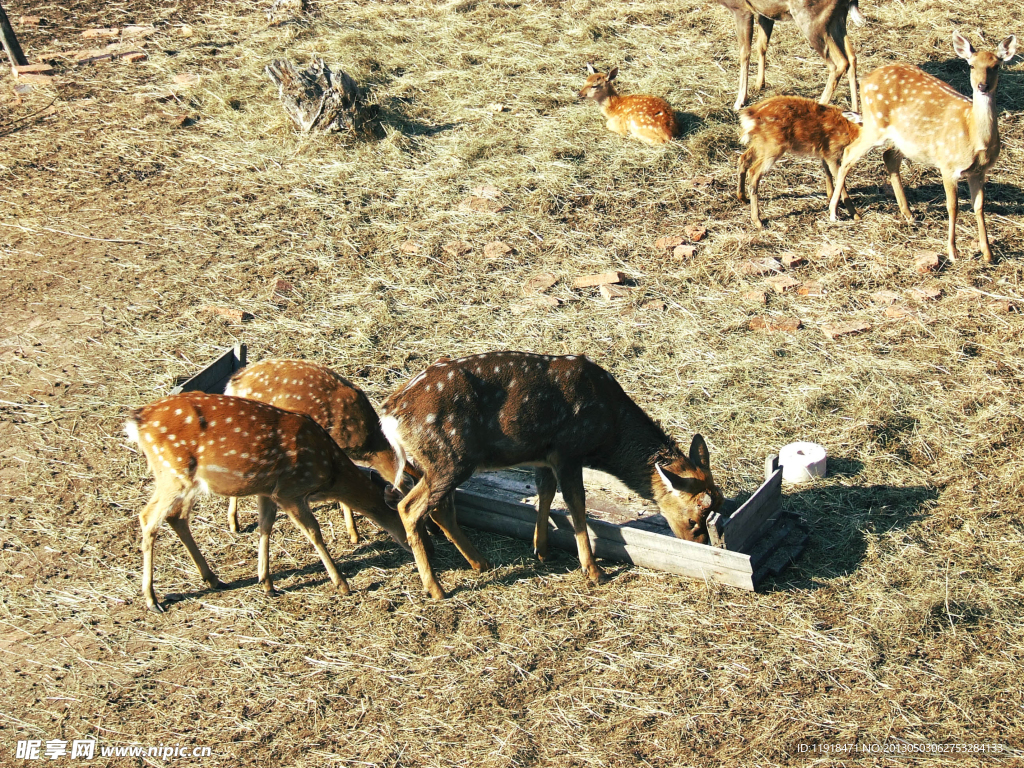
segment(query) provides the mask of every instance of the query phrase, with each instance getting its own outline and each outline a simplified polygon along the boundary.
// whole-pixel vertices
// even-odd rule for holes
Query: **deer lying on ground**
[[[402,522],[396,512],[388,507],[380,490],[353,464],[326,431],[309,417],[247,399],[193,392],[163,398],[133,412],[125,426],[126,434],[143,450],[155,479],[155,489],[149,502],[141,512],[143,567],[142,591],[150,611],[163,612],[153,587],[153,547],[157,528],[165,519],[181,540],[206,583],[213,589],[222,586],[196,545],[189,528],[189,515],[197,493],[208,492],[228,496],[258,496],[259,534],[258,580],[268,595],[275,594],[269,570],[269,539],[277,511],[280,506],[313,544],[332,582],[342,594],[349,594],[348,584],[337,570],[325,546],[319,526],[308,505],[309,497],[339,501],[367,516],[408,549]]]
[[[824,105],[831,101],[840,78],[848,72],[853,110],[858,111],[857,61],[855,48],[847,35],[847,15],[859,26],[865,23],[859,9],[859,0],[716,0],[719,4],[731,11],[735,17],[740,59],[739,93],[733,108],[738,111],[746,103],[748,88],[748,71],[755,16],[760,30],[757,43],[758,69],[755,90],[760,91],[765,85],[766,54],[775,21],[793,20],[811,45],[825,61],[829,69],[829,78],[819,101]]]
[[[322,426],[354,462],[371,468],[390,481],[397,475],[398,463],[394,451],[380,430],[379,418],[368,398],[361,390],[343,377],[325,366],[302,360],[269,359],[260,361],[241,370],[232,377],[225,390],[225,395],[243,397],[309,416]],[[360,540],[351,509],[342,503],[345,522],[351,543],[357,544]],[[238,532],[237,498],[231,497],[228,509],[228,523],[231,532]]]
[[[739,116],[741,128],[740,141],[750,146],[739,158],[737,197],[741,202],[750,203],[752,221],[759,229],[763,226],[759,211],[759,182],[785,153],[820,159],[824,171],[827,196],[830,200],[833,192],[833,179],[838,172],[843,151],[859,134],[859,115],[851,112],[843,112],[837,107],[819,104],[809,99],[791,96],[777,96],[741,110]],[[860,218],[844,189],[841,197],[853,219]],[[749,174],[750,196],[748,201],[745,186]]]
[[[583,356],[556,357],[518,352],[496,352],[434,363],[384,403],[381,427],[402,463],[411,461],[423,475],[398,507],[424,586],[435,599],[445,597],[417,533],[417,522],[434,509],[451,507],[453,490],[478,470],[524,465],[535,465],[539,507],[534,538],[535,553],[542,560],[547,558],[548,513],[558,485],[571,514],[582,568],[592,581],[602,581],[603,573],[594,560],[586,528],[583,467],[591,467],[613,474],[640,496],[655,500],[677,538],[706,543],[706,518],[720,507],[723,497],[712,478],[707,447],[701,435],[693,437],[688,458],[671,438],[630,399],[610,374]],[[480,555],[461,533],[453,540],[470,562]]]
[[[830,205],[830,218],[835,221],[840,191],[845,193],[845,181],[850,168],[871,149],[890,140],[894,146],[882,154],[901,213],[909,221],[913,221],[899,172],[902,158],[937,167],[942,175],[949,219],[947,249],[949,260],[954,262],[958,254],[955,244],[955,223],[958,212],[957,187],[961,175],[967,178],[978,227],[980,249],[986,263],[992,260],[984,217],[984,186],[987,174],[999,156],[1000,146],[994,98],[998,84],[1001,65],[1015,57],[1017,42],[1015,36],[1005,38],[994,52],[976,51],[962,35],[953,33],[954,52],[970,64],[973,98],[969,100],[946,83],[911,65],[897,64],[883,66],[870,74],[863,86],[863,124],[860,135],[847,149],[837,177]]]
[[[614,68],[607,74],[597,72],[589,62],[587,68],[589,75],[578,97],[593,99],[607,119],[606,126],[609,130],[624,136],[632,136],[651,146],[661,146],[673,138],[677,130],[674,113],[667,101],[658,97],[643,95],[619,96],[612,82],[618,74],[618,67]]]

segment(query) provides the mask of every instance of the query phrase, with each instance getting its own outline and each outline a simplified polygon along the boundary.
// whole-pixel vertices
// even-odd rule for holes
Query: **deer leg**
[[[142,538],[141,547],[143,556],[142,593],[149,610],[160,614],[166,610],[157,599],[153,585],[153,554],[156,532],[159,526],[172,510],[181,503],[181,489],[164,486],[158,481],[150,501],[139,514]]]
[[[969,189],[978,227],[979,247],[986,262],[992,262],[992,256],[989,244],[983,208],[984,204],[984,188],[985,180],[983,176],[970,175],[968,179]]]
[[[831,200],[834,190],[833,178],[838,175],[839,164],[833,157],[822,161],[826,182],[826,189],[827,195]],[[855,208],[850,197],[844,187],[841,192],[841,198],[851,217],[855,220],[860,220],[860,217]]]
[[[449,540],[460,552],[475,571],[481,571],[489,569],[490,565],[486,558],[481,555],[459,526],[456,517],[456,511],[452,494],[448,494],[432,513],[431,516]]]
[[[585,493],[581,466],[567,467],[562,466],[557,472],[558,484],[562,491],[563,497],[570,512],[582,568],[590,580],[597,584],[607,580],[607,576],[595,562],[591,548],[586,522]]]
[[[956,245],[956,224],[957,206],[958,202],[956,198],[957,187],[956,180],[952,175],[943,171],[942,174],[942,184],[946,189],[946,211],[949,215],[949,237],[946,241],[946,251],[949,255],[949,261],[956,261],[957,254]]]
[[[748,84],[750,51],[753,34],[753,14],[745,10],[736,10],[734,13],[739,50],[740,68],[738,93],[734,108],[737,112],[746,102]]]
[[[434,599],[445,599],[445,593],[437,580],[423,544],[420,521],[427,515],[431,490],[423,476],[399,504],[398,510],[405,528],[409,545],[412,550],[420,577],[424,587]]]
[[[302,531],[315,548],[333,584],[342,595],[347,595],[351,592],[346,580],[339,574],[323,540],[321,530],[305,499],[293,500],[279,499],[277,502],[285,511],[294,524]]]
[[[890,177],[890,182],[899,207],[902,214],[907,221],[912,223],[914,219],[909,207],[900,173],[900,169],[903,158],[902,154],[895,148],[889,148],[883,152],[883,160]]]
[[[198,547],[191,533],[188,518],[188,510],[186,505],[182,505],[182,510],[178,515],[168,516],[168,523],[175,532],[185,547],[198,570],[204,582],[213,589],[220,589],[224,585],[213,572]]]
[[[746,192],[746,176],[750,166],[756,153],[751,149],[747,149],[740,157],[738,161],[737,197],[740,202],[745,204],[750,202]]]
[[[846,54],[849,64],[848,78],[851,92],[851,104],[853,112],[859,112],[859,97],[857,67],[857,56],[856,49],[852,41],[848,35],[844,35],[843,41]]]
[[[228,526],[231,533],[239,533],[239,525],[237,513],[237,497],[229,497],[227,516]]]
[[[842,194],[845,190],[845,184],[847,176],[851,167],[873,148],[874,143],[866,132],[862,132],[859,137],[846,148],[843,153],[843,160],[834,182],[834,190],[830,202],[830,220],[837,221],[837,208]]]
[[[535,471],[535,479],[538,491],[538,511],[535,524],[534,541],[534,554],[542,563],[548,559],[549,510],[557,489],[557,481],[554,473],[549,467],[537,467]]]
[[[775,21],[768,17],[761,15],[757,15],[757,22],[760,31],[757,42],[758,68],[758,72],[754,87],[754,91],[761,91],[765,86],[766,60],[768,46],[773,29]]]
[[[752,224],[759,229],[763,229],[763,224],[760,214],[759,206],[760,202],[759,193],[759,185],[762,178],[771,168],[774,164],[776,157],[768,157],[758,154],[753,160],[748,174]]]
[[[277,594],[270,575],[270,563],[269,546],[270,538],[277,513],[277,505],[270,499],[263,496],[257,497],[259,538],[258,553],[258,580],[267,596],[273,596]]]
[[[359,544],[361,539],[355,524],[352,510],[347,504],[341,504],[344,520],[350,543],[355,544]]]

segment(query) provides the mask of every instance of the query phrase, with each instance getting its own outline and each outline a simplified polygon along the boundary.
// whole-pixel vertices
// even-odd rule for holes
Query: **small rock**
[[[881,304],[893,304],[897,302],[901,299],[900,295],[891,291],[880,291],[871,294],[870,298],[875,302]]]
[[[15,76],[19,78],[25,75],[52,75],[53,70],[51,65],[44,63],[34,63],[36,64],[16,65],[12,66],[12,71]]]
[[[843,255],[844,251],[842,246],[827,244],[822,246],[818,253],[818,258],[824,261],[827,261],[831,259],[838,258]]]
[[[150,36],[157,32],[157,27],[150,25],[128,25],[122,29],[122,36],[126,38],[142,38]]]
[[[400,244],[399,249],[401,252],[412,255],[418,253],[421,249],[421,243],[414,240],[407,240]]]
[[[621,283],[625,278],[624,273],[616,271],[583,276],[574,279],[572,286],[574,288],[581,288],[590,287],[608,284]]]
[[[694,257],[696,252],[696,247],[692,245],[677,245],[672,252],[675,259],[680,261],[689,259]]]
[[[915,266],[918,273],[925,274],[938,270],[941,263],[941,257],[940,253],[928,251],[919,253],[915,259]]]
[[[188,25],[183,25],[179,30],[179,36],[186,38],[193,36],[194,32],[193,28]]]
[[[795,288],[801,283],[788,275],[778,275],[776,276],[767,278],[765,282],[775,291],[779,293],[783,293],[788,290]]]
[[[16,95],[22,96],[27,95],[31,93],[33,89],[33,85],[26,83],[20,83],[13,88]]]
[[[842,323],[821,325],[822,332],[830,339],[835,339],[840,337],[862,333],[871,330],[871,324],[861,321],[851,321]]]
[[[282,278],[278,278],[274,284],[273,293],[275,297],[284,298],[292,298],[295,294],[295,288],[292,283]]]
[[[918,287],[911,289],[910,293],[913,297],[923,301],[931,301],[938,300],[942,295],[942,289],[935,287]]]
[[[792,252],[785,252],[780,255],[781,263],[788,269],[792,269],[806,264],[807,260],[802,256]]]
[[[1020,307],[1017,303],[1007,300],[996,300],[988,303],[987,307],[990,311],[1002,314],[1016,313],[1020,311]]]
[[[608,300],[625,297],[629,295],[634,289],[625,286],[610,284],[603,284],[599,286],[599,290],[602,296]]]
[[[653,312],[664,311],[667,307],[666,302],[659,300],[651,300],[641,304],[641,309]]]
[[[763,330],[767,332],[793,332],[802,328],[802,322],[799,318],[793,317],[788,317],[778,318],[762,316],[755,316],[749,319],[748,327],[752,330]]]
[[[813,280],[801,282],[796,291],[799,295],[813,297],[819,297],[824,296],[826,292],[820,282]]]
[[[200,311],[207,311],[233,322],[240,323],[246,322],[253,319],[254,316],[250,313],[242,310],[219,306],[205,305],[200,307]]]
[[[684,238],[680,236],[664,236],[655,241],[655,248],[659,250],[670,250],[681,245],[685,242]]]
[[[200,80],[199,75],[191,73],[179,73],[172,78],[173,82],[177,85],[184,87],[193,87],[199,84]]]
[[[767,304],[767,296],[764,291],[752,290],[742,294],[743,299],[764,305]]]
[[[489,105],[489,109],[493,112],[498,113],[509,111],[509,109],[507,105],[500,103],[493,103]]]
[[[458,207],[459,210],[486,213],[497,213],[507,209],[504,205],[498,201],[481,197],[471,196],[461,201]]]
[[[706,234],[706,227],[702,225],[687,225],[684,229],[685,234],[689,237],[692,242],[698,242],[704,238]]]
[[[484,246],[483,252],[485,257],[491,259],[495,259],[504,257],[513,252],[513,248],[507,244],[501,241],[492,241]]]
[[[884,314],[886,317],[894,319],[904,319],[913,316],[913,311],[908,307],[904,305],[894,305],[896,304],[886,307]]]
[[[550,288],[557,283],[558,278],[553,273],[541,273],[533,277],[526,282],[523,287],[524,294],[538,294]]]
[[[109,38],[118,37],[120,34],[120,28],[94,28],[86,30],[81,33],[81,37],[89,39],[102,38]]]
[[[450,241],[442,246],[442,251],[447,254],[456,258],[460,258],[468,254],[472,250],[472,246],[468,243],[464,241]]]
[[[35,16],[26,16],[24,15],[20,17],[20,22],[21,26],[26,27],[36,27],[40,26],[42,20],[41,17]]]
[[[497,199],[501,194],[500,190],[493,186],[489,185],[483,185],[475,187],[472,191],[472,194],[478,197],[493,200]]]
[[[749,261],[745,262],[740,265],[740,271],[746,275],[758,276],[781,271],[782,267],[781,262],[773,258],[769,258],[758,261]]]
[[[140,51],[135,51],[123,55],[124,59],[131,63],[136,63],[147,60],[149,55],[144,52]]]

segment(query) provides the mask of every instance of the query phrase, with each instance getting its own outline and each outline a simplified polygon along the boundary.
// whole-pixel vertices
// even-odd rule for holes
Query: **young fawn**
[[[308,505],[309,497],[340,501],[370,518],[408,550],[402,520],[385,502],[381,491],[353,464],[326,431],[307,416],[243,398],[192,392],[162,398],[133,412],[124,428],[129,438],[141,447],[156,481],[152,497],[140,514],[143,560],[143,593],[149,610],[163,612],[153,587],[153,547],[157,528],[165,519],[181,540],[206,583],[214,589],[222,585],[203,557],[190,533],[189,514],[198,492],[231,496],[258,495],[259,536],[258,579],[267,595],[275,594],[269,570],[269,539],[277,511],[280,506],[315,547],[333,584],[344,594],[350,593],[347,583],[337,570],[325,546],[319,526]]]
[[[840,78],[848,72],[853,111],[858,110],[857,61],[855,48],[847,35],[847,17],[851,19],[859,26],[863,26],[865,21],[859,10],[859,0],[716,0],[734,14],[740,55],[739,89],[734,109],[738,111],[746,103],[750,54],[755,17],[760,30],[757,46],[758,68],[755,90],[761,90],[765,83],[766,54],[775,21],[793,20],[811,45],[825,61],[829,69],[829,78],[818,103],[826,104],[831,101]]]
[[[777,96],[741,110],[739,117],[741,128],[740,141],[750,146],[739,158],[737,197],[743,203],[750,202],[752,222],[759,228],[763,226],[759,211],[759,182],[785,153],[820,159],[824,172],[827,196],[830,200],[833,192],[833,179],[838,172],[843,151],[859,134],[859,114],[843,111],[836,107],[819,104],[810,99],[791,96]],[[843,201],[854,220],[860,218],[844,189]],[[748,175],[750,182],[750,197],[748,202],[745,186]]]
[[[1000,151],[995,102],[1001,64],[1014,58],[1017,45],[1015,36],[1006,37],[994,53],[975,50],[962,35],[953,33],[953,48],[957,55],[969,62],[973,97],[968,99],[944,82],[911,65],[895,64],[881,67],[870,74],[863,86],[863,124],[859,138],[846,149],[830,204],[830,217],[835,221],[839,195],[844,188],[849,169],[872,148],[890,140],[894,146],[882,154],[900,210],[907,221],[913,221],[899,172],[903,157],[939,168],[942,176],[949,220],[947,250],[950,261],[955,261],[958,254],[955,244],[955,223],[958,211],[957,186],[961,175],[967,179],[978,228],[980,250],[986,263],[992,260],[983,212],[986,175],[997,159]]]
[[[583,467],[592,467],[615,475],[638,494],[657,503],[677,538],[706,543],[706,519],[724,500],[712,477],[707,447],[701,435],[694,436],[688,458],[671,438],[627,396],[613,376],[585,357],[557,357],[517,352],[496,352],[434,363],[384,403],[381,427],[402,462],[412,461],[423,476],[398,506],[424,587],[436,598],[445,597],[417,534],[417,524],[432,508],[451,507],[452,491],[478,470],[523,465],[535,465],[539,504],[534,540],[536,555],[543,561],[547,556],[548,515],[556,487],[560,487],[572,518],[582,568],[594,582],[604,577],[594,560],[586,528]],[[467,540],[458,545],[470,561],[478,554]]]
[[[578,97],[594,99],[603,114],[607,119],[606,128],[623,136],[632,136],[651,146],[660,146],[671,140],[677,131],[673,109],[665,100],[654,96],[639,95],[619,96],[612,82],[618,74],[618,67],[614,68],[607,74],[597,72],[589,62],[587,68],[589,75]]]
[[[286,410],[308,415],[323,427],[353,461],[373,469],[390,481],[397,475],[398,463],[394,451],[380,430],[379,418],[368,398],[361,390],[343,377],[325,366],[302,360],[270,359],[258,362],[243,369],[232,377],[225,390],[225,395],[242,397],[270,404]],[[360,540],[351,509],[342,503],[345,522],[351,543],[357,544]],[[238,532],[237,498],[231,497],[228,509],[228,524],[232,532]]]

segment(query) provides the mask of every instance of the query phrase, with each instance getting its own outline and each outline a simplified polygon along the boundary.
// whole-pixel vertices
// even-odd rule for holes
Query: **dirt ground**
[[[17,742],[96,738],[100,745],[210,746],[204,766],[494,766],[941,765],[949,756],[815,753],[818,744],[998,745],[1006,765],[1024,758],[1022,581],[1024,577],[1022,373],[1024,82],[1018,58],[1000,83],[1002,153],[986,187],[994,265],[980,261],[966,191],[961,189],[960,260],[926,276],[913,268],[920,251],[943,251],[946,215],[938,172],[914,165],[903,172],[917,224],[901,223],[876,151],[853,170],[849,187],[865,219],[829,222],[817,163],[784,161],[761,186],[768,229],[758,233],[733,194],[738,153],[733,18],[717,4],[661,0],[319,2],[268,22],[264,3],[151,2],[4,3],[30,59],[54,63],[55,81],[19,95],[9,73],[0,80],[0,765],[19,765]],[[239,339],[254,358],[295,355],[331,364],[379,401],[436,358],[504,348],[591,355],[683,444],[698,430],[708,439],[716,478],[730,496],[757,485],[765,455],[798,438],[828,446],[830,477],[785,493],[810,534],[804,556],[757,595],[612,562],[610,584],[587,585],[572,555],[537,564],[526,542],[469,531],[495,569],[475,575],[448,543],[438,543],[435,564],[451,599],[427,600],[410,557],[365,523],[366,543],[349,545],[339,512],[319,510],[328,546],[354,589],[348,598],[334,593],[313,550],[287,521],[278,522],[270,553],[280,597],[269,601],[257,586],[253,504],[242,504],[243,534],[228,533],[221,498],[197,505],[192,532],[228,589],[207,592],[170,529],[158,538],[155,585],[170,611],[150,615],[141,598],[138,516],[151,485],[143,459],[122,437],[125,410],[152,400]],[[1020,22],[1010,3],[863,2],[868,27],[854,30],[863,75],[889,61],[911,60],[966,91],[968,67],[951,53],[954,28],[990,50]],[[277,56],[303,64],[315,53],[369,85],[386,129],[382,140],[296,134],[262,68]],[[663,95],[679,110],[685,134],[659,150],[607,133],[595,106],[575,100],[588,62],[619,66],[622,90]],[[771,46],[768,93],[820,94],[826,68],[791,24],[778,24]],[[145,50],[148,60],[74,64],[72,52],[109,43],[81,38],[83,29],[154,23],[157,32],[117,50]],[[787,273],[812,290],[776,292],[742,264],[788,252],[808,259]],[[618,300],[570,287],[575,275],[622,270],[635,290]],[[692,258],[680,260],[653,243],[693,224],[708,229]],[[556,308],[523,297],[522,283],[542,271],[556,274]],[[771,333],[749,327],[752,316],[799,317],[801,329]],[[97,757],[95,764],[165,765],[192,758]],[[870,326],[861,334],[829,340],[822,325],[858,321]],[[211,305],[252,313],[245,323],[211,313]],[[481,210],[472,195],[495,197],[500,211]],[[43,17],[40,28],[20,26],[22,14]],[[960,764],[991,763],[971,753]],[[835,101],[849,104],[845,80]]]

